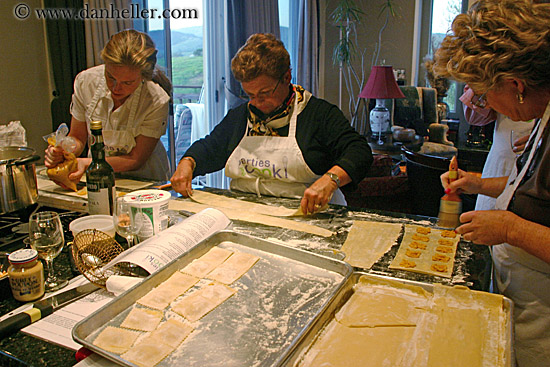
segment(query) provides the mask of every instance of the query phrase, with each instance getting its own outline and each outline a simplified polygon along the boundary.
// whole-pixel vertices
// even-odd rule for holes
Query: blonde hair
[[[548,68],[550,59],[550,4],[532,4],[530,0],[478,0],[466,14],[460,14],[453,21],[451,30],[445,37],[435,55],[434,72],[439,76],[465,82],[478,93],[482,93],[494,87],[504,79],[513,78],[523,81],[529,88],[550,88],[550,73]]]
[[[151,80],[158,84],[170,95],[172,88],[171,83],[164,73],[160,70],[156,64],[157,60],[157,51],[154,43],[150,36],[145,33],[130,29],[119,32],[112,36],[101,52],[101,57],[105,63],[124,66],[132,67],[140,69],[142,78],[146,80]]]
[[[232,71],[236,80],[240,82],[248,82],[262,75],[266,75],[276,79],[281,78],[290,68],[290,57],[282,42],[273,35],[258,33],[250,36],[246,42],[232,59],[231,66]]]

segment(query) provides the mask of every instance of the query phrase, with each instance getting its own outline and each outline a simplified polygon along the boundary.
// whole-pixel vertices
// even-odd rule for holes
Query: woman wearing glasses
[[[170,98],[171,84],[167,77],[156,67],[157,53],[154,42],[147,34],[133,30],[126,30],[113,35],[102,51],[101,56],[105,64],[90,68],[78,74],[75,79],[71,107],[71,126],[69,136],[75,138],[77,145],[75,155],[80,155],[85,147],[89,134],[90,121],[100,120],[103,124],[103,135],[106,146],[107,160],[116,172],[123,172],[130,176],[163,181],[168,178],[169,165],[166,151],[160,140],[166,129]],[[63,151],[60,147],[50,147],[46,150],[45,165],[50,169],[64,160]],[[78,170],[69,175],[70,180],[78,182],[91,162],[91,158],[78,158]]]
[[[467,240],[492,247],[498,291],[514,300],[515,344],[516,358],[520,367],[550,365],[550,151],[550,129],[547,125],[550,114],[550,75],[548,68],[550,57],[550,4],[533,4],[528,0],[480,0],[474,4],[467,14],[458,15],[453,22],[451,32],[446,36],[436,54],[434,71],[439,75],[466,82],[480,98],[476,100],[516,121],[537,120],[523,154],[516,161],[516,168],[509,177],[481,179],[459,170],[459,180],[449,183],[448,174],[441,175],[443,186],[453,191],[484,194],[497,198],[495,210],[465,212],[459,217],[463,224],[455,230]]]
[[[315,97],[298,85],[291,84],[290,58],[282,42],[270,34],[255,34],[250,37],[232,60],[232,71],[250,101],[230,111],[208,136],[195,142],[184,155],[171,179],[172,187],[184,196],[191,192],[191,180],[195,176],[217,171],[225,167],[225,174],[231,178],[231,189],[279,197],[302,198],[301,207],[304,213],[313,213],[329,202],[345,205],[345,199],[339,188],[348,184],[357,185],[364,177],[372,162],[372,153],[366,140],[355,131],[337,107]]]

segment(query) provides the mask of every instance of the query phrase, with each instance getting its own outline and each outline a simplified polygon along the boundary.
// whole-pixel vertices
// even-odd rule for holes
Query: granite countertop
[[[304,221],[334,231],[334,235],[329,238],[320,237],[301,232],[240,221],[233,221],[231,229],[237,232],[244,233],[339,259],[344,258],[340,249],[354,220],[364,220],[401,223],[407,223],[431,226],[435,225],[435,218],[431,218],[379,211],[371,211],[331,205],[328,210],[310,218],[296,218],[295,220]],[[440,283],[452,285],[465,285],[472,289],[482,290],[486,288],[485,266],[489,258],[487,247],[474,245],[462,241],[457,251],[453,275],[450,279],[389,269],[389,264],[395,255],[399,246],[395,244],[370,270],[358,269],[362,271],[430,283]],[[71,366],[77,363],[74,351],[48,343],[20,332],[0,340],[0,366]],[[299,200],[264,197],[258,198],[253,194],[235,193],[226,190],[208,189],[208,191],[239,199],[268,204],[282,205],[288,207],[299,207]],[[20,306],[23,303],[13,300],[7,279],[0,282],[0,316]],[[58,276],[71,278],[79,274],[71,270],[68,251],[64,250],[55,260],[55,267]],[[187,216],[193,213],[180,212],[170,214],[178,216]]]

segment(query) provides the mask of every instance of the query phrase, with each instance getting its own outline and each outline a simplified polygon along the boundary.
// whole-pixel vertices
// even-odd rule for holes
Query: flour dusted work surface
[[[362,273],[354,273],[340,293],[312,327],[301,342],[285,361],[284,365],[297,367],[316,366],[332,367],[357,365],[358,360],[362,366],[444,367],[500,367],[512,365],[511,350],[512,331],[511,316],[512,302],[503,296],[470,290],[466,288],[425,284]]]
[[[452,274],[455,256],[460,239],[459,235],[452,231],[412,225],[405,225],[405,233],[396,256],[390,265],[390,269],[397,269],[450,278]]]
[[[368,269],[396,243],[401,231],[402,225],[397,223],[391,223],[368,221],[354,221],[347,238],[342,247],[342,251],[346,254],[345,261],[351,265],[359,268]]]
[[[352,268],[344,262],[231,231],[221,231],[208,238],[177,259],[75,326],[73,336],[76,341],[97,353],[122,365],[133,366],[236,366],[277,366],[293,348],[300,336],[330,302],[351,274]],[[109,350],[94,342],[103,331],[127,333],[137,331],[139,336],[120,347]],[[149,325],[136,330],[126,328],[121,324],[137,315],[135,309],[148,309],[152,319]],[[172,300],[173,280],[181,275],[188,279],[181,295]],[[152,302],[148,294],[165,294],[162,302]],[[163,314],[160,323],[150,332],[154,325],[156,312]],[[185,334],[176,342],[170,335]],[[196,275],[202,275],[195,284]],[[212,269],[205,274],[205,268]],[[191,283],[191,289],[184,290]],[[186,270],[195,274],[185,274]]]

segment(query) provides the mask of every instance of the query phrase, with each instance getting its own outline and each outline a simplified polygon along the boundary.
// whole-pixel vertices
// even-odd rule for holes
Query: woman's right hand
[[[60,147],[55,147],[50,145],[45,151],[45,166],[48,168],[54,168],[60,163],[64,161],[64,152],[62,148]]]
[[[482,184],[482,179],[475,175],[470,174],[458,168],[458,178],[454,181],[450,183],[449,177],[449,173],[448,171],[441,175],[440,177],[442,185],[446,193],[448,188],[450,192],[473,194],[476,194],[480,192]]]
[[[192,194],[192,190],[193,168],[193,163],[188,159],[182,159],[179,163],[174,174],[173,175],[170,180],[172,187],[172,189],[179,193],[184,197],[189,197],[190,194]]]

